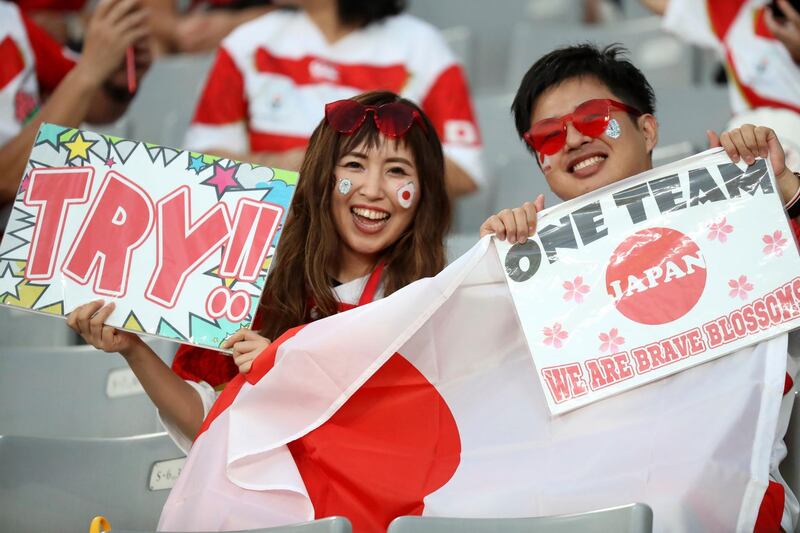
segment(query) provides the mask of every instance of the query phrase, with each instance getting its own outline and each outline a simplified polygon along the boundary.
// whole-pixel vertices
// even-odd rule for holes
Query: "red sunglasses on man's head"
[[[591,99],[577,106],[573,112],[558,118],[551,118],[538,121],[532,125],[529,131],[524,133],[523,137],[530,147],[541,155],[553,155],[562,149],[566,142],[567,136],[567,123],[571,122],[577,131],[592,138],[597,138],[605,132],[611,118],[611,109],[615,108],[638,116],[643,114],[636,109],[623,103],[609,99]]]
[[[341,100],[325,104],[325,116],[328,123],[336,132],[343,134],[351,134],[361,127],[368,113],[372,113],[376,125],[381,133],[387,137],[396,138],[402,137],[408,132],[415,121],[425,130],[425,126],[418,111],[412,107],[401,102],[394,102],[378,105],[365,105],[353,100]]]

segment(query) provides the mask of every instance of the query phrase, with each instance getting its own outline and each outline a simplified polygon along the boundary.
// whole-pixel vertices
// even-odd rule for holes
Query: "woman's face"
[[[403,141],[398,143],[381,137],[381,144],[376,148],[368,148],[365,143],[344,154],[338,161],[334,171],[334,185],[331,202],[333,217],[341,242],[340,246],[352,253],[373,260],[384,250],[394,244],[410,225],[419,204],[421,189],[413,154]]]

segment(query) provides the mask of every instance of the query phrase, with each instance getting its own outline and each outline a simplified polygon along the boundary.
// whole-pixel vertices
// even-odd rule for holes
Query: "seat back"
[[[126,115],[129,120],[129,134],[131,139],[152,143],[174,148],[192,148],[184,146],[184,136],[189,125],[213,59],[212,55],[182,55],[160,58],[155,62],[142,82],[141,86]]]
[[[506,533],[572,533],[578,531],[585,533],[648,533],[652,531],[653,512],[646,504],[637,503],[629,505],[577,514],[543,517],[521,518],[459,518],[415,517],[407,516],[397,518],[391,523],[387,533],[443,533],[455,531],[462,533],[487,533],[491,532]]]
[[[343,517],[329,517],[309,522],[268,528],[233,532],[230,533],[350,533],[352,530],[349,520]],[[119,530],[115,528],[113,533],[156,533],[151,531],[141,531]],[[196,532],[183,532],[186,533],[198,533]]]
[[[658,94],[662,87],[690,86],[694,82],[696,53],[692,46],[660,29],[661,22],[660,17],[648,17],[595,26],[561,25],[541,25],[529,22],[519,22],[514,26],[511,44],[507,84],[509,90],[515,91],[520,81],[531,65],[543,55],[561,46],[589,42],[594,43],[601,47],[619,42],[629,49],[632,62],[643,72]]]
[[[78,341],[78,336],[62,321],[56,320],[51,316],[35,314],[27,311],[18,310],[11,307],[0,306],[0,347],[43,347],[75,345]]]
[[[95,515],[112,517],[113,525],[120,528],[154,530],[171,485],[164,479],[175,480],[182,465],[183,454],[165,433],[115,439],[59,439],[13,436],[0,436],[0,531],[19,533],[39,533],[43,532],[84,533]]]
[[[0,351],[0,406],[0,435],[21,435],[45,437],[120,437],[162,431],[156,409],[120,355],[102,352],[90,346],[80,346],[41,348],[22,348],[1,346]],[[153,339],[146,342],[169,363],[174,355],[177,344],[167,341]]]

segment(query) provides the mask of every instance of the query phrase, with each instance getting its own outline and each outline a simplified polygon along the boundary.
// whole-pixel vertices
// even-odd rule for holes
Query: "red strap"
[[[372,302],[380,282],[385,263],[380,261],[370,276],[359,300],[357,306],[365,305]]]

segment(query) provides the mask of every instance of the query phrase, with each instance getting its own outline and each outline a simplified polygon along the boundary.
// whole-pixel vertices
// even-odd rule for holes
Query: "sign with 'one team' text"
[[[800,326],[800,258],[768,161],[759,159],[749,167],[733,164],[722,150],[712,150],[613,184],[548,210],[539,217],[537,235],[522,244],[497,243],[515,305],[551,412],[561,413],[707,361]]]
[[[160,336],[199,346],[218,347],[226,336],[252,321],[297,180],[297,174],[201,154],[44,123],[39,130],[0,248],[0,303],[42,313],[66,315],[77,306],[99,298],[117,304],[107,323],[126,330]]]

